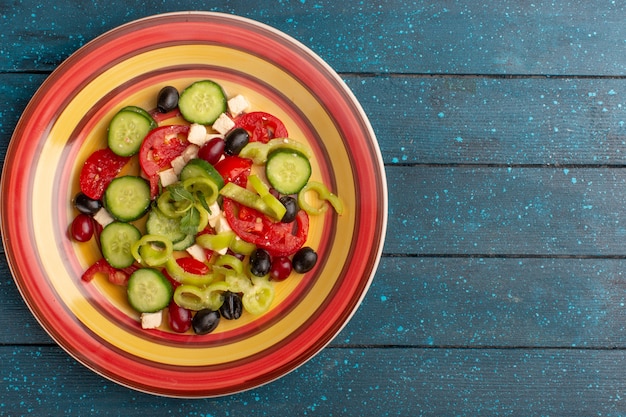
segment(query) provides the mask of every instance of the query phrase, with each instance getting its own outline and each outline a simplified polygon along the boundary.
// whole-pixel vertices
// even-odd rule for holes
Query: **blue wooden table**
[[[303,366],[274,383],[233,396],[202,400],[166,399],[136,392],[111,383],[76,362],[47,336],[22,301],[3,256],[0,264],[0,415],[73,416],[276,416],[280,415],[359,416],[494,416],[498,415],[626,416],[626,56],[626,8],[620,1],[423,1],[391,0],[386,2],[278,0],[201,2],[186,0],[150,2],[121,1],[93,2],[63,0],[48,2],[1,0],[0,13],[0,159],[4,156],[14,128],[29,99],[51,71],[80,46],[106,31],[137,18],[177,10],[210,10],[242,15],[276,27],[309,46],[339,73],[364,107],[379,139],[389,183],[389,225],[383,257],[368,295],[351,322],[325,350]]]

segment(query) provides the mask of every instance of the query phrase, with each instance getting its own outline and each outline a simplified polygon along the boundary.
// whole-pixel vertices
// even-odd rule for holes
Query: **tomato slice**
[[[244,128],[249,134],[251,142],[259,141],[266,144],[270,139],[277,138],[284,138],[288,137],[288,131],[280,119],[266,112],[250,112],[239,116],[235,121],[236,126]]]
[[[193,258],[189,257],[181,257],[176,259],[176,263],[186,272],[193,274],[200,275],[204,275],[209,273],[209,267],[204,263]],[[173,286],[175,288],[181,285],[181,282],[174,279],[164,268],[163,273]]]
[[[304,244],[308,236],[309,220],[307,213],[301,209],[296,216],[295,224],[278,222],[263,214],[251,208],[242,205],[225,197],[223,203],[224,214],[230,226],[237,235],[242,239],[268,251],[273,256],[289,256],[298,251]]]
[[[203,275],[209,273],[209,267],[202,262],[194,258],[187,257],[176,258],[176,262],[187,272],[198,275]]]
[[[103,257],[97,261],[84,272],[81,278],[84,281],[89,282],[99,273],[105,274],[107,277],[109,282],[116,285],[126,285],[130,276],[137,268],[134,266],[122,269],[118,269],[111,266]]]
[[[251,159],[243,158],[236,156],[228,156],[221,160],[214,166],[223,178],[225,183],[232,182],[245,188],[247,184],[247,177],[250,175],[253,162]]]
[[[105,148],[94,151],[86,160],[80,172],[79,181],[80,188],[83,193],[94,200],[100,200],[102,197],[107,186],[115,178],[130,159],[130,157],[125,157],[117,155],[109,148]]]
[[[166,113],[161,113],[158,109],[154,109],[149,112],[150,116],[159,124],[169,119],[176,118],[181,116],[180,110],[177,108]]]
[[[140,166],[150,182],[152,196],[155,197],[158,193],[159,172],[170,167],[172,160],[181,155],[188,145],[187,136],[190,127],[186,125],[169,125],[153,129],[146,137],[142,143],[139,153]]]

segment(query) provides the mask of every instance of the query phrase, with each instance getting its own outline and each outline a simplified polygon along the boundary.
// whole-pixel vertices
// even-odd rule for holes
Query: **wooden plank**
[[[215,399],[187,400],[160,398],[132,391],[103,379],[77,363],[58,348],[0,346],[0,376],[8,396],[0,400],[0,413],[4,415],[82,415],[101,416],[122,415],[130,417],[172,412],[178,415],[253,415],[257,416],[300,415],[324,416],[405,415],[442,416],[513,415],[614,416],[623,415],[626,409],[623,393],[626,388],[626,378],[620,370],[626,366],[626,353],[622,350],[572,350],[414,349],[327,349],[300,368],[285,377],[265,386],[239,394]]]
[[[428,346],[491,347],[547,347],[624,348],[626,344],[625,330],[626,322],[626,260],[621,259],[487,258],[392,258],[384,257],[368,294],[354,317],[334,341],[333,346],[400,346],[423,347]]]
[[[375,2],[342,1],[284,2],[278,8],[275,1],[262,0],[252,3],[242,2],[214,1],[205,9],[241,15],[273,26],[306,44],[339,72],[400,73],[596,75],[623,75],[626,29],[623,24],[624,6],[618,2],[604,4],[600,8],[593,2],[559,0],[539,5],[511,0],[486,3],[480,2],[459,2],[448,0],[436,2],[399,0],[387,1],[384,7]],[[129,7],[125,3],[115,0],[104,3],[88,3],[69,0],[42,3],[31,0],[24,0],[18,8],[4,2],[0,9],[5,20],[11,19],[10,30],[4,31],[0,64],[0,71],[51,70],[80,46],[106,31],[129,21],[162,12],[198,9],[192,0],[168,2],[157,9],[145,6]]]
[[[345,76],[345,80],[360,102],[371,120],[386,164],[476,164],[519,165],[626,165],[626,106],[621,105],[626,98],[626,88],[621,80],[567,79],[501,79],[470,77],[453,78],[413,77],[379,77]],[[4,155],[9,140],[19,116],[36,90],[45,78],[46,74],[0,74],[0,155]]]
[[[547,259],[453,258],[406,258],[384,257],[369,292],[353,318],[330,345],[336,347],[371,346],[399,346],[422,347],[447,346],[472,347],[545,347],[626,348],[626,296],[626,259]],[[5,262],[1,262],[0,301],[5,313],[0,316],[0,344],[23,344],[27,345],[50,344],[50,339],[28,311],[8,273]]]
[[[0,267],[0,302],[5,312],[0,318],[0,322],[3,330],[0,333],[0,345],[5,344],[48,344],[53,343],[52,340],[38,323],[26,305],[21,296],[9,270],[5,256],[1,254]]]
[[[387,166],[387,175],[391,179],[389,189],[389,225],[384,252],[390,254],[440,255],[590,256],[624,256],[625,217],[624,202],[626,198],[626,172],[621,169],[604,168],[434,167],[403,167]]]
[[[443,78],[439,77],[346,77],[346,82],[353,91],[371,120],[386,164],[437,164],[570,165],[574,164],[597,165],[622,165],[626,163],[626,106],[623,105],[626,91],[622,80],[525,78],[517,79],[474,77]]]
[[[31,98],[44,80],[47,75],[39,74],[0,74],[0,160],[4,162],[7,147],[20,116],[23,112]]]

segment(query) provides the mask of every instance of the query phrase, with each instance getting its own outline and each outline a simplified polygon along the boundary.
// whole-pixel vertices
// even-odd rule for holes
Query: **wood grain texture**
[[[626,348],[626,276],[626,259],[610,259],[599,261],[595,259],[506,258],[410,258],[384,257],[369,292],[353,318],[330,345],[334,347],[436,347],[440,346],[522,348]],[[51,344],[51,340],[28,311],[7,271],[4,260],[0,265],[0,275],[6,278],[0,285],[0,301],[5,313],[0,316],[0,344],[31,345]]]
[[[106,31],[132,20],[164,12],[201,9],[241,15],[273,26],[307,45],[339,72],[449,74],[623,75],[626,68],[624,61],[626,30],[622,24],[625,10],[621,3],[605,2],[601,6],[586,1],[522,2],[511,0],[493,2],[421,1],[395,0],[383,2],[335,1],[276,1],[266,0],[252,2],[220,0],[201,6],[191,0],[167,1],[155,8],[147,3],[99,3],[64,0],[55,2],[20,1],[17,7],[11,2],[0,3],[0,15],[9,29],[4,31],[0,61],[0,71],[32,71],[51,70],[79,47]]]
[[[390,200],[397,202],[389,208],[389,227],[384,252],[391,253],[466,255],[471,254],[504,255],[609,256],[624,256],[625,214],[623,207],[626,173],[623,169],[556,168],[422,167],[387,167],[386,173],[394,182],[389,188]]]
[[[359,101],[372,124],[381,148],[384,162],[389,165],[405,165],[409,164],[434,165],[469,164],[473,165],[602,166],[622,166],[626,164],[626,87],[621,79],[578,79],[446,77],[412,76],[376,77],[360,75],[343,75],[344,79]],[[14,127],[31,97],[48,74],[20,74],[0,74],[0,153],[3,157]]]
[[[493,416],[530,415],[588,416],[592,415],[621,416],[626,408],[623,392],[626,388],[623,378],[616,377],[615,370],[626,367],[626,353],[620,350],[540,350],[392,349],[326,349],[312,360],[285,377],[261,388],[227,397],[203,400],[165,399],[139,393],[129,393],[126,389],[101,378],[75,362],[56,347],[21,348],[0,346],[0,356],[6,358],[0,373],[6,389],[18,401],[10,402],[4,396],[0,401],[0,413],[7,415],[77,415],[138,417],[148,415],[173,416],[236,416],[241,415],[264,416],[292,415],[325,416],[411,416],[486,415]]]
[[[626,161],[626,109],[624,105],[626,93],[623,80],[523,78],[447,77],[363,77],[344,77],[371,119],[382,149],[385,162],[389,164],[487,164],[510,165],[623,165]]]
[[[220,0],[200,5],[192,0],[150,2],[19,1],[0,1],[0,161],[4,159],[12,131],[32,95],[53,69],[79,47],[118,25],[153,14],[199,8],[245,16],[276,27],[308,46],[337,70],[363,106],[378,137],[389,182],[389,225],[384,254],[372,285],[355,316],[327,348],[293,373],[267,386],[229,397],[194,401],[159,398],[129,390],[92,373],[55,345],[29,312],[12,279],[5,259],[0,260],[0,363],[0,416],[34,415],[179,416],[287,415],[354,416],[622,416],[626,415],[626,286],[625,219],[626,147],[626,25],[626,6],[619,2],[555,1],[422,1],[392,0],[384,2],[260,0],[256,2]]]

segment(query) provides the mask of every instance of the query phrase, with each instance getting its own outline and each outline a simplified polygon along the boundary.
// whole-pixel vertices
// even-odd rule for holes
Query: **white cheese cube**
[[[230,231],[232,230],[226,218],[223,214],[222,215],[221,213],[216,222],[215,229],[216,233],[221,233],[225,232]]]
[[[245,97],[241,95],[238,95],[228,100],[227,102],[229,111],[232,116],[236,116],[244,112],[249,108],[250,104]]]
[[[214,202],[210,207],[209,205],[210,212],[208,216],[209,225],[213,228],[215,228],[217,223],[217,221],[220,217],[221,213],[220,205],[216,202]]]
[[[157,328],[161,325],[162,319],[162,310],[154,313],[141,313],[141,325],[143,329],[153,329]]]
[[[178,176],[186,164],[185,158],[181,155],[172,160],[171,165],[174,172],[177,176]]]
[[[225,232],[230,231],[232,230],[226,218],[223,213],[220,213],[220,214],[216,220],[215,229],[215,230],[217,234]],[[223,249],[216,251],[218,253],[222,255],[226,254],[228,250],[228,248],[223,248]]]
[[[218,132],[224,135],[234,127],[235,127],[235,123],[233,121],[226,113],[222,113],[214,123],[212,127]]]
[[[104,227],[114,221],[114,219],[108,211],[104,208],[100,208],[93,217],[102,227]]]
[[[193,258],[201,262],[205,262],[207,259],[205,249],[200,246],[196,244],[194,244],[186,249],[186,252]]]
[[[166,187],[169,185],[176,183],[178,180],[178,176],[175,171],[174,168],[172,168],[159,172],[159,176],[161,181],[161,186]]]
[[[191,144],[184,150],[182,154],[172,160],[171,165],[176,175],[180,175],[180,173],[185,166],[190,160],[198,157],[198,152],[199,148],[197,145]]]
[[[198,157],[199,146],[194,144],[192,144],[187,147],[183,152],[181,156],[182,156],[185,161],[185,162],[189,162],[190,160]]]
[[[199,124],[194,123],[190,127],[188,134],[187,139],[190,143],[200,146],[204,143],[206,137],[207,131],[205,126]]]

